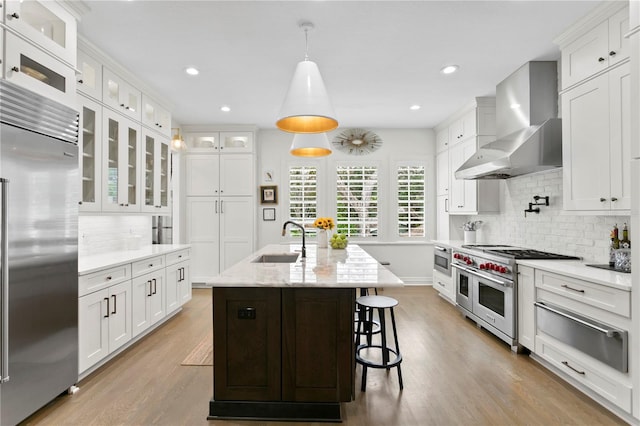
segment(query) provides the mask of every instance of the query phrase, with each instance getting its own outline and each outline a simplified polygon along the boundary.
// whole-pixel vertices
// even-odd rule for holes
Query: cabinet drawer
[[[447,276],[438,271],[434,269],[433,272],[433,285],[436,290],[443,296],[450,301],[455,301],[455,291],[454,284],[453,280],[451,276]]]
[[[165,265],[165,260],[164,256],[156,256],[132,263],[132,276],[134,277],[163,268]]]
[[[89,294],[127,280],[131,278],[131,264],[126,264],[85,275],[79,276],[79,297]]]
[[[536,338],[536,354],[570,377],[621,408],[627,412],[631,412],[631,385],[629,377],[618,372],[608,367],[590,359],[578,351],[564,345],[547,336],[538,334]]]
[[[172,265],[179,262],[189,259],[190,255],[190,253],[189,249],[183,249],[185,250],[181,250],[166,254],[165,257],[166,265]]]
[[[630,317],[631,309],[630,292],[625,291],[587,281],[577,279],[541,270],[536,270],[535,275],[535,284],[537,288],[607,311],[619,315],[626,317]]]

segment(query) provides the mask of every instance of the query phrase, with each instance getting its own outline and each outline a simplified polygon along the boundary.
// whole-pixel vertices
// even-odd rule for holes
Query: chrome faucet
[[[288,224],[290,224],[300,229],[302,233],[302,245],[301,256],[302,258],[306,258],[306,254],[305,235],[305,231],[303,226],[295,222],[291,221],[286,221],[283,225],[282,233],[282,237],[286,235],[286,228]]]

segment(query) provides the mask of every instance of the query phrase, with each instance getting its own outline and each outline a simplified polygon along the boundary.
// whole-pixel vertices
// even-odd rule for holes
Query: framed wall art
[[[275,221],[276,219],[276,209],[274,208],[263,208],[263,221]]]
[[[277,186],[260,186],[260,204],[277,204]]]

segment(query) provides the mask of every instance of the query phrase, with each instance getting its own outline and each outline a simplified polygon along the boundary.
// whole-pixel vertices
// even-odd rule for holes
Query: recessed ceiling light
[[[455,65],[450,65],[446,66],[441,69],[441,73],[446,74],[451,74],[457,71],[459,67],[460,66]]]
[[[225,105],[223,106],[221,106],[220,110],[224,112],[230,112],[231,110],[231,108],[229,106]]]
[[[418,110],[422,107],[420,105],[414,104],[416,105],[411,105],[410,108],[410,110]]]
[[[193,67],[189,67],[185,69],[185,72],[190,75],[194,76],[199,74],[199,70]]]

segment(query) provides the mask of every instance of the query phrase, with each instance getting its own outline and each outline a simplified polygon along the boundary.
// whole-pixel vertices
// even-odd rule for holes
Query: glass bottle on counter
[[[628,235],[628,230],[627,225],[628,224],[624,223],[622,231],[622,238],[619,242],[619,248],[623,249],[626,248],[630,248],[630,243],[631,245]]]
[[[619,247],[618,228],[616,223],[610,234],[611,241],[609,248],[609,266],[614,267],[615,265],[615,252]]]

